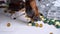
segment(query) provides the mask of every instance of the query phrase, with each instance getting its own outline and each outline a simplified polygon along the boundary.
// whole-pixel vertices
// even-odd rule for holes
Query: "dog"
[[[16,14],[14,17],[13,16],[14,14],[19,13],[21,12],[19,11],[23,11],[23,9],[27,15],[25,16],[27,16],[32,20],[30,21],[34,21],[33,22],[38,20],[39,19],[39,15],[38,8],[37,8],[35,0],[27,0],[24,2],[25,1],[15,2],[17,3],[13,2],[15,3],[10,3],[8,8],[10,15],[11,13],[11,18],[12,16],[14,20],[15,18],[16,20]],[[24,9],[24,8],[25,8],[26,9]]]

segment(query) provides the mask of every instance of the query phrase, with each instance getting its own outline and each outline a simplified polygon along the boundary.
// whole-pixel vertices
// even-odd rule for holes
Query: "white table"
[[[23,22],[20,20],[13,20],[8,17],[1,14],[0,15],[0,34],[50,34],[48,33],[53,32],[53,34],[60,34],[60,29],[55,28],[53,25],[51,25],[45,24],[41,22],[43,25],[43,27],[42,28],[38,27],[31,26],[27,26],[27,23]],[[6,26],[7,23],[11,23],[11,26],[9,27]]]

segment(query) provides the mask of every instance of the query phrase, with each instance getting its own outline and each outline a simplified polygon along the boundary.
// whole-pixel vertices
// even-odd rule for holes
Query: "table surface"
[[[8,17],[4,15],[0,14],[0,34],[49,34],[51,32],[54,34],[60,34],[60,29],[55,28],[53,25],[51,25],[45,24],[41,22],[43,25],[43,27],[42,28],[33,26],[28,26],[27,23],[26,23],[22,21],[17,19],[15,20],[11,19]],[[12,25],[9,27],[5,26],[8,24],[6,23],[10,23]]]

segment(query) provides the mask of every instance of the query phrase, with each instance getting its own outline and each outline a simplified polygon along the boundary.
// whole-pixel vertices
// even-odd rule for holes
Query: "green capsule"
[[[32,23],[32,26],[35,26],[35,23]]]
[[[58,25],[56,25],[56,28],[60,28],[60,26]]]
[[[55,20],[51,19],[48,23],[50,25],[54,24]]]
[[[45,18],[44,23],[48,23],[49,21],[50,20],[46,19]]]

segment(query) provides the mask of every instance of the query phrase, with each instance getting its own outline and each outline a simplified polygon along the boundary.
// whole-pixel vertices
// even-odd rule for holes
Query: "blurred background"
[[[0,34],[60,34],[60,29],[59,29],[52,25],[45,24],[41,21],[38,21],[38,23],[43,25],[42,29],[41,27],[30,26],[29,27],[27,22],[31,20],[30,19],[25,17],[25,14],[21,16],[18,16],[16,20],[12,19],[10,14],[8,13],[4,13],[4,10],[6,10],[6,8],[0,8]],[[36,4],[39,10],[39,12],[43,14],[45,18],[46,17],[50,19],[53,19],[60,20],[60,12],[59,14],[60,10],[60,3],[59,5],[60,1],[60,0],[36,0]],[[6,1],[8,0],[0,0],[0,6],[8,6],[8,3],[10,3]],[[7,24],[10,23],[10,26],[8,28]],[[23,0],[24,2],[26,1],[24,0]],[[12,17],[14,17],[13,15]],[[19,14],[20,14],[20,13],[19,12]],[[23,13],[22,12],[22,14],[23,14]],[[15,14],[15,16],[16,16],[16,15]]]

